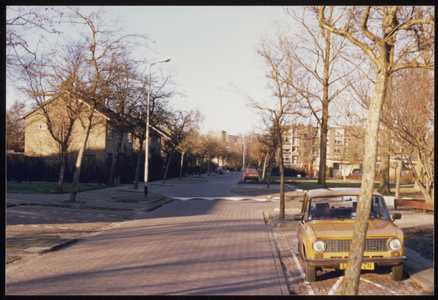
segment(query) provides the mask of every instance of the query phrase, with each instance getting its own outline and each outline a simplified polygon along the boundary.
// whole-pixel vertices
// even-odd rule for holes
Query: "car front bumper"
[[[385,257],[373,258],[363,258],[362,262],[364,263],[369,262],[373,262],[377,264],[375,265],[382,266],[386,266],[397,265],[407,260],[407,256],[401,256],[403,257],[383,258]],[[308,262],[312,265],[318,266],[335,267],[339,265],[341,263],[347,263],[348,259],[349,258],[340,258],[318,259],[312,259],[308,258],[307,257],[306,262]]]

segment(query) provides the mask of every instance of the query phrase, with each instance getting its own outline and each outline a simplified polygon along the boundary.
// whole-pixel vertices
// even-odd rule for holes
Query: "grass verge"
[[[52,182],[46,183],[33,183],[23,182],[19,183],[13,182],[7,182],[6,192],[11,193],[39,194],[52,194],[57,193],[57,183]],[[94,190],[98,189],[107,188],[107,186],[103,185],[87,185],[79,184],[78,188],[78,192]],[[63,183],[63,194],[67,193],[71,193],[71,183]]]

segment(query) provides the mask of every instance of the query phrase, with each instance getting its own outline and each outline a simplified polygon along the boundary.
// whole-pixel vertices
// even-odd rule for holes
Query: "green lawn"
[[[301,189],[306,190],[317,189],[317,178],[305,178],[289,177],[285,177],[285,182],[292,184],[296,186]],[[341,179],[327,179],[326,182],[328,188],[356,187],[358,188],[362,185],[360,180],[348,180],[344,181]],[[411,193],[412,188],[414,184],[403,184],[400,188],[400,193]],[[280,177],[278,176],[272,176],[272,182],[280,182]],[[391,195],[395,190],[395,183],[390,183],[390,188],[392,191]],[[377,180],[374,185],[376,189],[379,187],[379,183]]]
[[[6,188],[8,193],[45,194],[51,194],[56,193],[57,189],[57,183],[52,182],[50,183],[32,183],[24,182],[20,183],[12,182],[8,182]],[[102,185],[87,185],[79,184],[78,188],[78,192],[93,190],[98,189],[106,188],[108,186]],[[63,183],[63,193],[71,193],[71,183]]]

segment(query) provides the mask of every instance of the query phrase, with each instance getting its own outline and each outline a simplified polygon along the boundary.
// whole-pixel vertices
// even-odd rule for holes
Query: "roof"
[[[69,92],[64,92],[62,93],[57,95],[45,101],[39,105],[29,111],[25,113],[20,116],[21,119],[24,119],[30,115],[37,111],[42,107],[48,104],[57,99],[63,94]],[[114,120],[114,115],[117,115],[108,108],[107,109],[101,108],[99,109],[95,109],[96,112],[107,119],[109,121],[112,117]],[[85,104],[89,107],[90,107],[90,105],[84,101],[80,99],[78,100],[82,102]]]
[[[153,130],[155,131],[163,137],[168,138],[166,139],[170,139],[170,134],[162,130],[158,127],[152,126],[154,125],[149,124],[149,127]]]
[[[123,119],[116,113],[109,108],[107,107],[100,107],[93,110],[105,118],[109,121],[123,122]],[[50,103],[61,96],[63,94],[69,92],[64,92],[47,100],[38,106],[20,116],[21,120],[27,117],[38,110],[42,107]],[[170,134],[162,130],[158,127],[152,126],[154,125],[149,124],[149,127],[154,131],[160,135],[165,138],[170,139]],[[86,102],[80,99],[78,100],[82,102],[85,104],[89,107],[91,106]],[[131,121],[139,121],[139,119],[134,118],[130,117]]]
[[[307,193],[309,197],[323,196],[327,196],[348,195],[359,195],[360,193],[360,188],[329,188],[327,189],[321,189],[309,190]],[[379,192],[375,191],[374,190],[373,195],[377,195],[382,196]]]

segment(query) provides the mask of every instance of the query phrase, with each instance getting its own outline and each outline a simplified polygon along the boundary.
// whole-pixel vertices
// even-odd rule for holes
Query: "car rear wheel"
[[[402,280],[403,272],[403,263],[399,264],[401,265],[393,266],[392,268],[391,279],[395,281],[399,281]]]
[[[316,267],[311,265],[310,263],[306,261],[305,266],[306,268],[305,273],[306,281],[309,282],[315,282],[316,280]]]

